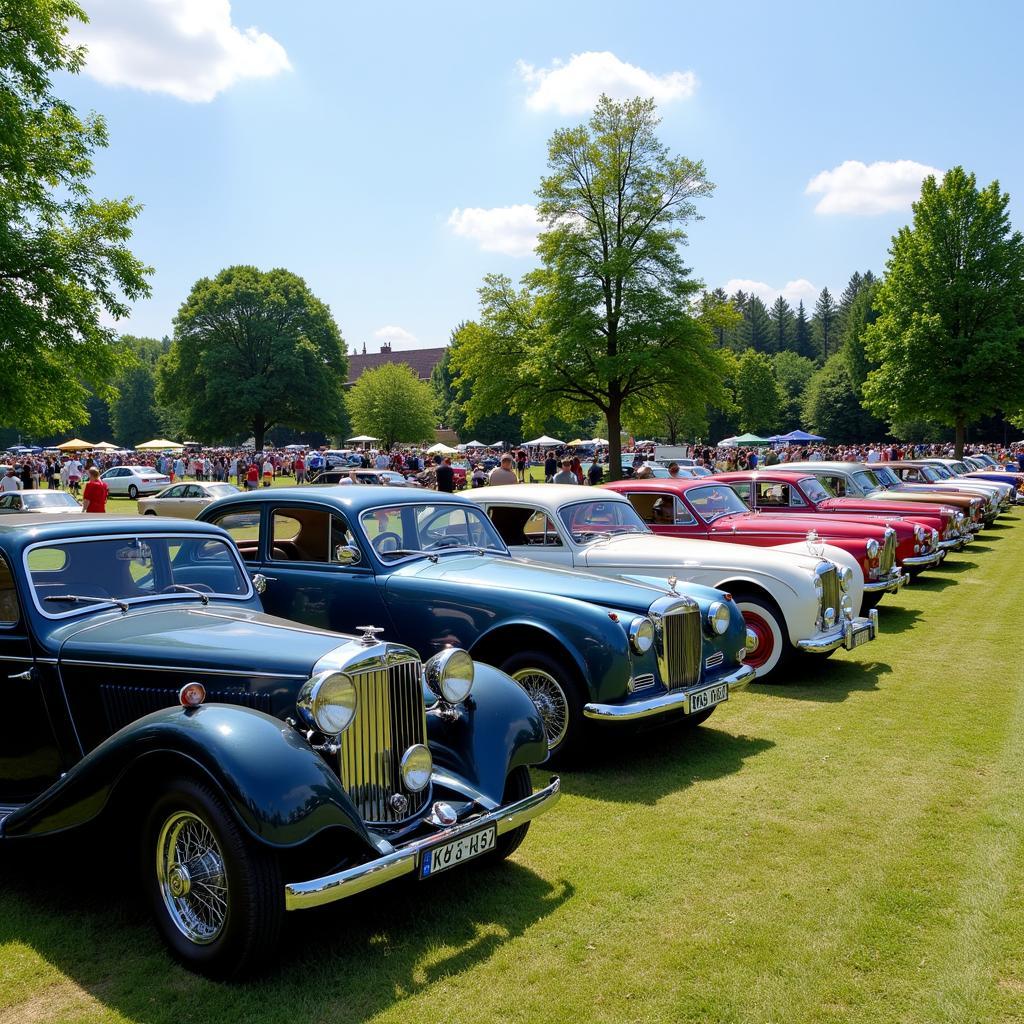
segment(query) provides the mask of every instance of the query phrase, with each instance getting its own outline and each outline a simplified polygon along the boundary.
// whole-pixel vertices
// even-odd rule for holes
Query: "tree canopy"
[[[335,434],[344,430],[346,422],[343,394],[347,370],[346,347],[328,307],[309,290],[304,280],[284,268],[264,272],[250,265],[227,267],[214,278],[199,279],[176,315],[174,344],[158,366],[157,400],[178,412],[185,431],[206,442],[240,439],[251,433],[258,449],[262,449],[266,432],[276,425]]]
[[[742,432],[771,433],[777,428],[780,418],[784,400],[775,377],[771,358],[763,353],[749,349],[740,357],[736,380],[736,403],[739,408],[739,425]]]
[[[114,329],[106,322],[128,316],[130,301],[150,294],[146,278],[150,271],[126,247],[139,208],[130,197],[115,200],[94,198],[89,189],[94,153],[109,144],[105,121],[95,113],[83,118],[53,93],[51,77],[61,73],[78,74],[84,63],[84,50],[65,41],[69,22],[88,20],[80,7],[69,0],[23,0],[7,7],[0,23],[0,408],[3,421],[42,435],[85,421],[90,390],[104,399],[112,394],[110,383],[119,368]]]
[[[682,225],[697,216],[696,201],[713,192],[702,163],[670,154],[657,137],[654,101],[637,99],[619,103],[602,96],[588,124],[557,130],[548,143],[548,172],[538,188],[538,213],[545,226],[536,247],[542,265],[525,277],[519,290],[503,275],[488,275],[480,291],[480,319],[451,358],[455,373],[474,379],[475,387],[465,404],[471,417],[507,406],[530,426],[553,413],[570,420],[595,410],[607,418],[612,478],[620,476],[620,433],[624,412],[673,388],[681,400],[709,399],[721,396],[723,363],[713,344],[712,329],[691,313],[691,302],[701,290],[683,261],[680,249],[687,239]]]
[[[348,393],[348,403],[352,427],[358,433],[380,438],[386,448],[390,448],[397,442],[417,443],[433,439],[437,423],[435,394],[430,382],[421,381],[410,367],[403,363],[387,363],[382,366],[364,371]]]
[[[1024,236],[1011,228],[1008,211],[1009,199],[996,181],[980,189],[973,174],[954,166],[939,183],[932,175],[924,180],[920,197],[913,205],[913,221],[893,238],[884,278],[875,302],[879,317],[866,331],[866,354],[878,365],[869,372],[863,388],[865,401],[877,414],[892,419],[931,419],[956,428],[956,454],[961,456],[968,424],[1000,409],[1018,409],[1024,399]]]

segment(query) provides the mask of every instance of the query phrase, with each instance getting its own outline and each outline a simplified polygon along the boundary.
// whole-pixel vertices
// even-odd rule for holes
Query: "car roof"
[[[339,511],[357,513],[367,509],[387,505],[439,503],[467,504],[467,500],[459,495],[425,489],[371,485],[349,485],[332,484],[320,485],[268,488],[257,491],[245,491],[218,499],[209,509],[221,510],[232,505],[245,505],[275,503],[282,501],[306,501],[335,506]]]
[[[706,487],[717,482],[717,476],[695,478],[687,477],[671,477],[632,479],[627,479],[616,481],[609,481],[601,486],[619,493],[623,489],[642,491],[647,490],[661,491],[672,490],[685,490],[697,487]]]
[[[32,543],[88,536],[96,536],[114,533],[134,536],[144,534],[195,534],[221,533],[219,529],[208,524],[189,520],[169,519],[131,514],[110,514],[94,515],[68,512],[46,515],[14,513],[0,517],[0,539],[6,548],[20,548]]]
[[[797,470],[789,469],[782,470],[769,467],[763,470],[740,471],[717,474],[711,479],[727,482],[734,481],[755,480],[765,478],[770,478],[789,483],[795,483],[812,474],[810,470],[801,469]]]
[[[866,468],[870,469],[875,463],[851,462],[834,460],[818,462],[810,461],[789,464],[792,472],[798,471],[804,475],[808,473],[812,474],[823,469],[831,471],[841,470],[850,472]]]
[[[613,499],[628,503],[628,497],[602,487],[597,494],[594,488],[579,485],[563,484],[509,484],[475,489],[466,498],[472,502],[495,501],[527,502],[550,509],[555,509],[569,503],[590,500],[607,500],[607,496],[611,495]]]

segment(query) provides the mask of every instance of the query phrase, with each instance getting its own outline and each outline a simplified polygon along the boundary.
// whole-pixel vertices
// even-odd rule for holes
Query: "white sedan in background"
[[[215,500],[239,492],[235,486],[221,482],[190,482],[175,484],[150,497],[138,500],[138,510],[140,514],[151,515],[160,515],[191,519],[195,519],[206,506]]]
[[[82,511],[82,507],[72,495],[64,491],[31,489],[27,491],[11,492],[0,495],[0,513],[31,513],[52,514]]]
[[[112,468],[103,473],[100,478],[108,487],[110,497],[125,496],[135,500],[140,494],[153,494],[161,490],[171,482],[169,477],[160,473],[152,467],[133,465],[127,465]]]
[[[862,600],[863,574],[857,561],[844,550],[817,541],[764,548],[654,535],[624,495],[596,487],[521,484],[478,488],[465,493],[468,499],[483,507],[514,557],[610,576],[618,576],[665,585],[665,579],[701,585],[732,593],[747,623],[748,664],[756,669],[758,681],[783,668],[796,653],[826,655],[841,647],[851,649],[876,638],[877,612],[864,619],[854,615]]]

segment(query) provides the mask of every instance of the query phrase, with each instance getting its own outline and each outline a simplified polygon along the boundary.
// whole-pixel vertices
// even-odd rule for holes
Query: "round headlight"
[[[853,618],[853,611],[851,598],[847,594],[843,594],[840,601],[841,611],[846,618]]]
[[[428,748],[420,743],[408,748],[403,755],[399,764],[402,781],[406,789],[412,792],[420,792],[427,786],[430,780],[432,769],[432,757]]]
[[[350,678],[343,673],[325,672],[312,677],[303,685],[296,702],[297,710],[308,725],[327,735],[337,735],[345,731],[354,719],[357,705],[356,690]]]
[[[718,635],[723,635],[727,630],[730,624],[731,616],[728,606],[721,602],[714,602],[709,608],[707,618],[708,624],[712,632]]]
[[[918,542],[922,542],[925,538],[926,532],[924,527],[920,525],[916,525],[914,528],[914,533],[915,537]]]
[[[866,550],[867,554],[870,559],[874,559],[878,557],[880,549],[880,545],[876,539],[872,538],[867,541]]]
[[[650,650],[654,642],[655,634],[653,622],[645,616],[637,616],[631,622],[629,628],[629,640],[634,651],[639,654],[645,654]]]
[[[474,678],[474,663],[470,655],[460,648],[449,648],[431,657],[424,665],[424,673],[427,684],[433,693],[451,705],[463,702],[470,694]]]
[[[841,566],[838,570],[838,579],[840,586],[843,591],[847,591],[852,584],[854,576],[852,568],[848,566]]]
[[[829,628],[835,624],[836,620],[836,612],[834,608],[830,606],[831,607],[826,608],[824,612],[823,619],[825,627]]]

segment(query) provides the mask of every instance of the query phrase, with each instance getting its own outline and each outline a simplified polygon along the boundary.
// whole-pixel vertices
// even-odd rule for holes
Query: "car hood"
[[[882,516],[891,515],[904,517],[912,520],[916,517],[923,516],[939,517],[945,520],[949,519],[956,512],[955,508],[916,502],[868,498],[837,497],[824,500],[819,507],[826,511],[834,511],[842,514],[863,512],[868,515]]]
[[[881,509],[877,515],[871,517],[866,511],[863,517],[820,514],[759,513],[755,514],[730,516],[713,525],[712,530],[719,535],[772,532],[798,539],[805,538],[811,530],[822,536],[827,535],[845,538],[866,540],[870,537],[883,538],[890,514]]]
[[[280,619],[250,608],[241,608],[212,603],[208,606],[136,607],[123,615],[116,611],[78,619],[55,630],[54,637],[60,644],[59,658],[67,659],[233,671],[308,677],[318,659],[349,642],[350,638]]]
[[[524,559],[462,554],[441,555],[436,563],[423,558],[403,565],[387,577],[389,587],[411,580],[450,585],[454,588],[483,587],[534,593],[540,601],[546,595],[583,601],[608,607],[640,611],[648,609],[652,602],[668,594],[668,589],[651,584],[620,580]]]

